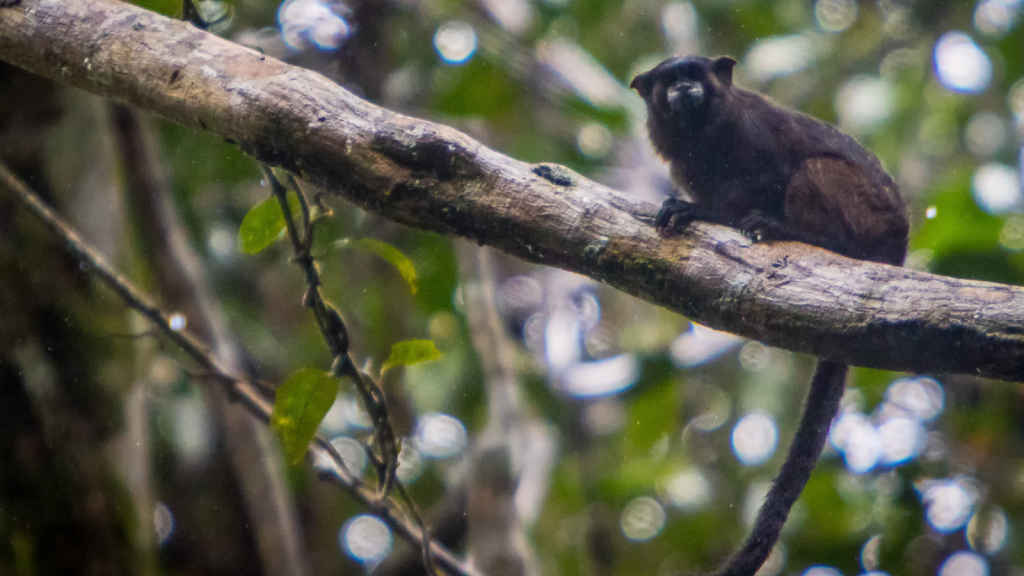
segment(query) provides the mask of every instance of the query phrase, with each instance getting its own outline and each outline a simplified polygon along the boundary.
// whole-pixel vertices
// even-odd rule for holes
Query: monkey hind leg
[[[828,435],[831,423],[838,411],[844,390],[848,366],[821,359],[818,364],[810,385],[810,389],[799,426],[784,462],[758,514],[753,528],[743,545],[716,574],[723,576],[753,576],[768,557],[778,538],[791,508],[802,492],[820,455]]]

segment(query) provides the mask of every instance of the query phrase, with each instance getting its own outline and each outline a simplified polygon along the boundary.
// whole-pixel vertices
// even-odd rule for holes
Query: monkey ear
[[[725,85],[732,85],[732,80],[733,68],[737,62],[732,58],[728,56],[723,56],[718,58],[713,62],[712,71],[719,80]]]
[[[648,73],[641,73],[634,78],[630,84],[630,88],[637,90],[641,97],[646,98],[645,88],[646,80],[648,76]]]

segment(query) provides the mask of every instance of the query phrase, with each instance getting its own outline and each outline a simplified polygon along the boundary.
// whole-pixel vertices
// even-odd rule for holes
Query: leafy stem
[[[385,396],[379,384],[368,374],[356,367],[349,350],[349,333],[340,313],[324,299],[320,289],[322,283],[315,260],[311,252],[317,219],[312,216],[307,198],[296,180],[289,175],[289,183],[298,200],[300,221],[298,225],[288,200],[289,189],[279,180],[270,168],[264,165],[262,169],[283,214],[286,231],[294,252],[293,260],[304,271],[306,283],[303,305],[312,310],[321,334],[333,357],[331,372],[335,377],[351,379],[371,420],[379,455],[367,446],[366,452],[378,475],[378,500],[385,501],[394,489],[421,528],[423,559],[428,573],[435,574],[434,564],[429,545],[429,536],[422,518],[407,492],[397,479],[399,445],[389,418]]]

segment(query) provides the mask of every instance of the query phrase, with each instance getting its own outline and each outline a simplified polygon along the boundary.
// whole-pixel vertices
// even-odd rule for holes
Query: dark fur
[[[662,235],[674,234],[696,219],[739,228],[752,240],[796,240],[823,247],[852,258],[901,265],[906,255],[909,225],[903,200],[895,183],[874,155],[834,127],[803,114],[782,108],[759,95],[732,85],[733,59],[688,56],[668,59],[650,71],[636,77],[631,84],[647,102],[649,136],[659,154],[670,163],[673,179],[693,200],[667,199],[656,220]],[[772,550],[790,509],[802,491],[821,452],[843,392],[847,366],[821,360],[816,370],[798,431],[746,542],[726,563],[718,574],[734,576],[753,576]]]
[[[667,202],[659,224],[663,232],[678,229],[694,219],[714,222],[761,234],[763,239],[790,239],[806,241],[854,258],[901,265],[905,255],[909,226],[903,201],[897,187],[876,158],[852,138],[833,127],[804,114],[779,107],[762,96],[732,85],[732,60],[726,57],[715,59],[690,56],[667,60],[631,83],[648,103],[648,131],[658,153],[671,164],[673,178],[690,196],[697,209],[687,208],[678,199]],[[673,110],[668,100],[668,91],[685,82],[701,84],[705,94],[702,105]]]

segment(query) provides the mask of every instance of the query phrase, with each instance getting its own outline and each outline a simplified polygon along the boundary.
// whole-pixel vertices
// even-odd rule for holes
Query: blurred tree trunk
[[[113,379],[100,377],[105,364],[116,352],[108,334],[101,334],[92,319],[101,317],[94,308],[108,306],[91,300],[85,275],[57,244],[6,197],[0,200],[0,289],[0,463],[0,509],[4,510],[0,530],[0,574],[83,574],[93,576],[140,573],[133,543],[135,516],[108,453],[109,443],[121,425],[121,396],[108,385]],[[52,82],[0,63],[0,158],[52,202],[58,200],[45,174],[44,148],[50,129],[62,115],[61,91]]]

